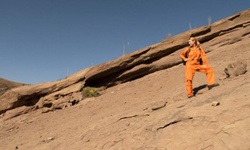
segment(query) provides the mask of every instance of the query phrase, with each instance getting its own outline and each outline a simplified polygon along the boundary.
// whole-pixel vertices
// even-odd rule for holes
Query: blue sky
[[[188,0],[122,0],[0,0],[0,77],[17,82],[33,84],[43,82],[56,81],[83,69],[116,59],[120,57],[125,53],[129,53],[145,47],[159,42],[166,38],[170,33],[173,36],[189,30],[190,25],[194,28],[207,25],[209,16],[211,17],[212,23],[250,8],[250,0]]]

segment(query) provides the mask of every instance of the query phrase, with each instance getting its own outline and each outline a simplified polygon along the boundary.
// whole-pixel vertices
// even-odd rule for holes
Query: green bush
[[[100,95],[100,93],[99,93],[97,88],[89,87],[84,87],[82,90],[82,96],[85,97],[95,97]]]

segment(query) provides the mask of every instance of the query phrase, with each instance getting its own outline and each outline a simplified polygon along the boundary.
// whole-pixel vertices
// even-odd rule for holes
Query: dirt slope
[[[28,106],[28,108],[19,111],[19,114],[25,113],[37,109],[46,109],[46,111],[52,111],[56,109],[63,109],[74,105],[83,99],[81,95],[82,89],[87,86],[96,87],[100,89],[104,89],[123,83],[135,80],[149,74],[174,67],[181,63],[181,60],[179,56],[180,51],[187,46],[187,39],[191,36],[196,36],[199,40],[206,48],[206,52],[208,53],[218,49],[220,47],[229,45],[241,41],[243,38],[248,37],[250,28],[250,9],[248,9],[207,26],[200,27],[166,39],[160,42],[141,49],[112,61],[88,68],[80,71],[61,80],[50,82],[42,83],[15,88],[7,91],[2,95],[0,95],[0,114],[3,114],[7,111],[11,111],[17,108],[19,109],[23,106]]]
[[[0,95],[4,94],[7,90],[17,87],[19,87],[24,85],[26,84],[20,83],[19,83],[7,80],[6,79],[0,78]]]
[[[101,149],[110,150],[128,150],[132,149],[141,150],[192,150],[196,149],[209,150],[239,149],[246,150],[250,150],[250,96],[249,71],[242,75],[230,78],[226,78],[224,68],[230,63],[240,60],[245,61],[249,66],[250,62],[250,41],[249,26],[242,28],[237,28],[210,40],[202,45],[207,52],[209,63],[214,68],[216,79],[220,86],[210,90],[206,89],[205,75],[196,72],[194,83],[195,90],[197,93],[195,98],[187,99],[185,94],[184,67],[180,63],[170,68],[157,71],[137,79],[112,86],[102,91],[102,95],[98,97],[85,99],[81,101],[77,105],[61,110],[51,111],[47,113],[42,113],[42,108],[13,118],[7,116],[12,116],[12,111],[5,112],[0,119],[0,149],[37,150],[65,150],[69,149],[80,150],[97,150]],[[16,111],[21,110],[27,105],[15,109]],[[178,55],[181,51],[176,51],[173,55]],[[214,101],[218,104],[213,107]]]

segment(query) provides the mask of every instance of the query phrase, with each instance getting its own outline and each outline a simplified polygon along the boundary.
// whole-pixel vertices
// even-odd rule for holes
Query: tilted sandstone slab
[[[210,42],[214,39],[222,35],[238,30],[242,30],[242,37],[249,34],[249,30],[250,20],[250,9],[216,22],[209,26],[206,26],[191,30],[175,36],[169,37],[161,42],[141,49],[129,54],[115,60],[82,70],[64,79],[53,82],[41,83],[33,85],[28,85],[10,90],[0,96],[0,114],[1,114],[11,109],[22,106],[35,106],[40,100],[44,103],[42,104],[50,104],[53,106],[55,100],[59,100],[65,96],[72,95],[77,92],[79,93],[84,86],[91,86],[104,88],[136,79],[159,70],[170,68],[174,66],[179,65],[181,61],[179,56],[180,50],[187,46],[187,41],[190,36],[194,36],[198,38],[200,42],[206,44]],[[236,38],[226,39],[225,44],[230,44],[239,41],[241,37],[234,37]],[[207,51],[212,51],[209,49],[204,49]],[[44,105],[39,105],[40,107]]]

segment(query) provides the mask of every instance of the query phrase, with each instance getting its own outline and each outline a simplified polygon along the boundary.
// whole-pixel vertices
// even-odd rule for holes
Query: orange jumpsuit
[[[187,60],[186,63],[185,77],[186,79],[186,90],[187,96],[193,96],[193,94],[192,81],[196,70],[197,71],[207,74],[206,75],[207,85],[211,85],[215,84],[215,79],[213,69],[211,66],[208,66],[208,63],[205,52],[204,51],[201,47],[193,46],[194,47],[189,47],[185,48],[183,52],[180,55],[180,56],[184,61]],[[201,63],[200,65],[199,59],[201,58],[203,62],[203,66]],[[189,50],[188,58],[185,57],[185,55]]]

